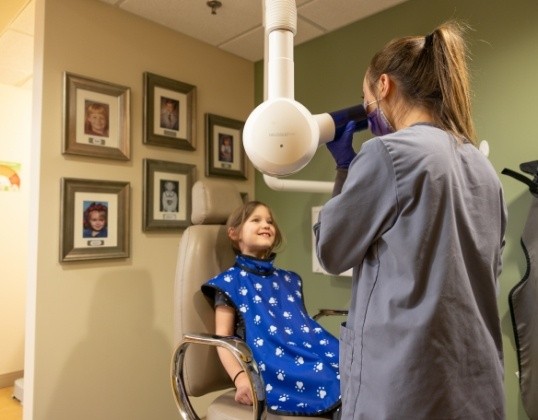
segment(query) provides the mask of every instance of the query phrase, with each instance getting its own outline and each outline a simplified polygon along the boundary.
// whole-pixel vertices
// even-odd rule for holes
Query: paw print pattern
[[[318,334],[322,333],[322,329],[320,327],[316,327],[312,330],[317,334]]]
[[[291,277],[287,274],[284,276],[284,280],[289,283],[291,281]]]
[[[271,306],[275,306],[278,305],[278,301],[275,297],[271,297],[268,302]]]
[[[271,384],[269,383],[268,383],[265,388],[266,392],[268,392],[268,393],[272,391],[273,388]]]
[[[301,299],[302,295],[300,291],[296,291],[295,294],[299,299],[300,297]]]
[[[289,400],[289,395],[287,394],[282,394],[281,396],[280,394],[279,401],[281,402],[285,402]]]
[[[286,375],[285,371],[281,370],[281,369],[276,372],[277,379],[280,381],[284,381]]]
[[[276,326],[272,325],[271,325],[268,330],[269,334],[271,335],[275,335],[277,332],[278,328]]]
[[[261,291],[263,287],[262,284],[258,283],[257,282],[254,286],[257,291]]]
[[[304,360],[302,356],[297,356],[295,359],[295,363],[298,367],[299,366],[304,364]]]
[[[241,276],[243,277],[247,276],[247,272],[245,270],[241,270],[240,273]]]
[[[319,387],[317,390],[317,396],[321,399],[326,398],[324,397],[328,394],[327,393],[324,387]]]
[[[319,371],[323,370],[323,366],[324,368],[323,362],[318,362],[314,365],[313,370],[316,372],[321,372]]]
[[[284,349],[280,346],[275,349],[275,355],[278,357],[282,357],[284,354]]]
[[[246,313],[247,312],[249,308],[248,309],[248,305],[244,304],[241,304],[239,307],[239,311],[242,313]]]
[[[246,287],[242,287],[239,289],[239,293],[244,296],[246,296],[248,293],[248,291]]]
[[[319,344],[322,346],[327,346],[329,344],[329,340],[327,339],[323,339],[319,341]]]
[[[262,302],[262,298],[258,295],[257,295],[252,298],[254,299],[252,299],[255,304],[258,304]]]
[[[233,277],[231,275],[227,274],[225,275],[224,276],[224,281],[230,283],[232,281]]]
[[[260,347],[263,346],[264,342],[265,341],[261,338],[259,337],[255,339],[254,344],[256,347]]]
[[[337,355],[335,353],[331,352],[325,352],[325,356],[328,358],[333,358]]]
[[[307,333],[311,332],[310,331],[310,329],[307,325],[303,324],[302,326],[301,324],[301,328],[300,326],[302,332]]]
[[[292,314],[290,312],[286,311],[284,311],[283,314],[284,318],[288,319],[288,320],[292,318]]]
[[[311,349],[312,347],[312,345],[311,344],[307,342],[303,342],[303,346],[306,348]]]
[[[288,295],[287,298],[288,301],[291,302],[295,302],[295,299],[293,295]]]
[[[272,286],[274,290],[279,290],[280,287],[278,283],[276,282],[272,282]]]
[[[255,315],[254,319],[254,323],[257,325],[259,325],[261,322],[261,316],[259,315]]]
[[[266,366],[264,362],[262,360],[258,365],[259,368],[261,372],[265,372],[266,368]]]
[[[305,391],[305,387],[303,382],[301,381],[296,381],[295,388],[297,392],[301,393]]]
[[[289,327],[285,327],[284,329],[285,333],[289,335],[293,335],[293,330]]]

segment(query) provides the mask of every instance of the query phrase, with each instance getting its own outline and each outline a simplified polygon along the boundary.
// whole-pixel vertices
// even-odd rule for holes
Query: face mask
[[[395,132],[393,128],[385,116],[383,112],[379,106],[374,110],[367,114],[368,123],[370,131],[376,136],[381,136]],[[365,110],[369,105],[379,101],[375,100],[365,105]]]

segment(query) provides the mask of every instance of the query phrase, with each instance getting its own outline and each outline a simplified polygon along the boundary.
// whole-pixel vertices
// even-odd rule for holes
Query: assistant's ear
[[[379,77],[378,84],[378,91],[379,99],[383,99],[387,97],[391,91],[392,89],[392,81],[389,76],[385,73],[384,73]]]

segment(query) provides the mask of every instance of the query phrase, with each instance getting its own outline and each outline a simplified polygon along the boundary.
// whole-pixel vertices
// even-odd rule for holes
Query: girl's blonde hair
[[[243,225],[254,212],[257,207],[262,206],[267,209],[271,217],[275,231],[275,239],[271,248],[266,252],[268,257],[273,251],[278,249],[283,244],[283,237],[272,211],[265,203],[258,201],[250,201],[235,209],[227,219],[226,227],[228,232],[231,230],[238,232],[242,229]],[[231,239],[232,245],[235,251],[240,251],[237,241]]]
[[[422,106],[431,112],[436,125],[453,134],[461,141],[467,140],[476,145],[476,136],[471,114],[470,78],[467,62],[467,47],[464,37],[465,27],[454,21],[449,21],[439,26],[427,36],[410,36],[392,40],[373,57],[366,73],[367,82],[372,91],[376,82],[382,74],[388,74],[398,86],[404,100],[415,106]]]

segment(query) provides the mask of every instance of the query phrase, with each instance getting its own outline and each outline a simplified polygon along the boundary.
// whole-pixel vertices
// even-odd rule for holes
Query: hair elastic
[[[237,378],[240,374],[245,372],[244,370],[240,370],[234,377],[233,380],[234,386],[235,384],[235,382]]]

